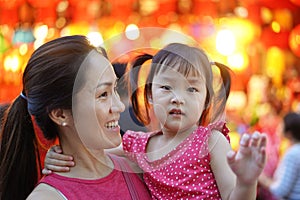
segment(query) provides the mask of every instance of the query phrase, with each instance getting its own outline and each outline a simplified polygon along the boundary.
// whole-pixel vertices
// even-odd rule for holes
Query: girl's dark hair
[[[286,114],[283,119],[284,125],[284,133],[286,136],[288,132],[293,139],[296,141],[300,141],[300,114],[293,112],[289,112],[291,113]]]
[[[149,111],[150,105],[148,99],[151,95],[152,82],[155,75],[166,70],[168,68],[176,69],[179,72],[185,76],[189,75],[191,73],[202,77],[206,84],[207,95],[206,98],[205,107],[198,124],[205,125],[217,119],[223,113],[230,90],[231,82],[230,69],[226,66],[220,63],[211,63],[204,51],[196,47],[192,47],[184,44],[176,43],[171,43],[159,51],[153,56],[146,54],[138,56],[131,65],[131,69],[129,75],[129,91],[133,109],[137,117],[142,123],[146,125],[150,123],[150,118]],[[147,78],[146,84],[142,86],[138,86],[139,72],[143,63],[152,58],[151,66]],[[219,69],[222,80],[222,84],[215,95],[215,91],[213,81],[213,74],[212,65],[216,65]],[[144,90],[144,106],[139,104],[138,90]]]
[[[35,121],[42,131],[46,139],[52,140],[58,136],[58,130],[55,124],[49,117],[49,113],[54,109],[60,108],[65,109],[71,109],[72,105],[72,97],[73,87],[77,73],[81,64],[89,53],[93,50],[99,50],[90,44],[86,37],[77,35],[63,37],[53,40],[39,47],[32,55],[28,62],[23,75],[23,89],[22,93],[26,95],[26,99],[19,96],[11,103],[4,121],[1,133],[0,166],[0,175],[1,179],[0,186],[0,191],[1,199],[10,200],[25,199],[35,187],[41,173],[41,164],[38,157],[37,141],[33,126],[32,115]],[[106,55],[104,50],[102,48],[102,54]]]

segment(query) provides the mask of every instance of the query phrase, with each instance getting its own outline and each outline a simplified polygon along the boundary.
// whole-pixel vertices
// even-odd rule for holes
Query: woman
[[[117,80],[116,76],[111,65],[108,61],[104,50],[100,51],[89,43],[85,36],[68,36],[53,40],[43,45],[33,53],[25,69],[23,76],[23,91],[11,105],[3,126],[1,137],[0,167],[1,171],[1,199],[24,199],[29,195],[28,199],[126,199],[134,199],[133,195],[142,196],[144,200],[150,197],[144,184],[135,173],[124,173],[120,170],[128,165],[120,158],[108,154],[103,150],[119,146],[121,142],[120,129],[118,123],[119,117],[124,108],[115,89]],[[37,162],[38,152],[36,146],[37,140],[32,123],[37,123],[46,138],[50,140],[58,138],[63,151],[74,156],[76,164],[68,173],[55,173],[42,179],[37,186],[39,161]],[[126,185],[128,179],[137,184],[130,187]]]

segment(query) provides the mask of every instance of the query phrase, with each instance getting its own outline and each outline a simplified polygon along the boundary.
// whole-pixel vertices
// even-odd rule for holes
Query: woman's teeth
[[[118,125],[118,121],[113,121],[115,122],[110,122],[105,125],[106,128],[111,129],[116,128]]]

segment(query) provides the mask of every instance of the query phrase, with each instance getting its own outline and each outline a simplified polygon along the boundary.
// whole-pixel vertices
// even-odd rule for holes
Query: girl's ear
[[[71,114],[69,110],[62,109],[58,108],[60,109],[54,109],[49,113],[49,117],[51,118],[53,122],[60,126],[67,126],[71,116]]]

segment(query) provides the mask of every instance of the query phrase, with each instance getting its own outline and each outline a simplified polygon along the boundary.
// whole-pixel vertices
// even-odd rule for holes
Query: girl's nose
[[[118,94],[114,95],[114,96],[112,100],[111,108],[110,109],[110,113],[120,113],[124,111],[125,110],[125,106],[120,99],[119,95]]]
[[[181,105],[179,104],[184,104],[185,102],[183,98],[178,95],[174,94],[173,93],[173,97],[171,99],[171,103],[174,104]]]

